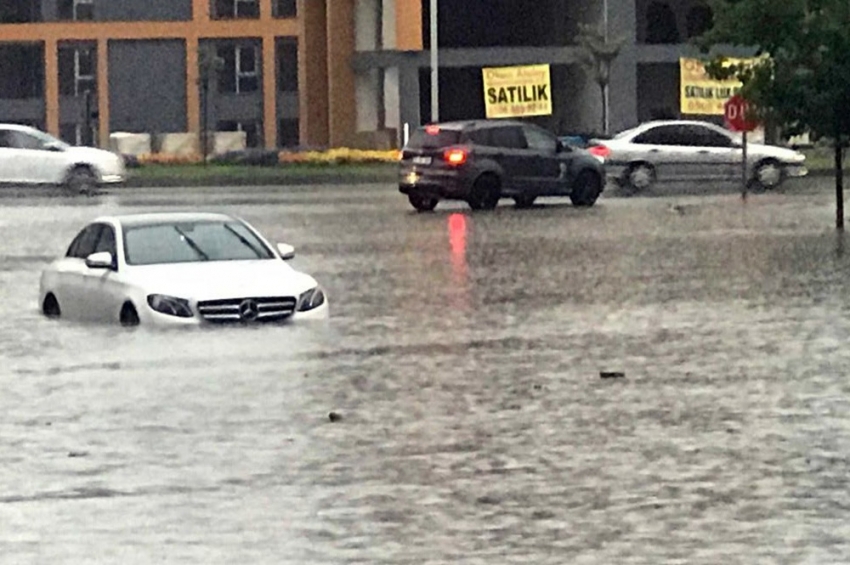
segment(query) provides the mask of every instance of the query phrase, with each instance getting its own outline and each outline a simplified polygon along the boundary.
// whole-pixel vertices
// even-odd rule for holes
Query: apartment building
[[[430,118],[429,0],[2,0],[0,12],[0,121],[30,123],[74,143],[104,144],[111,132],[245,131],[250,146],[341,145],[378,139],[381,132],[397,143],[405,124],[418,125]],[[625,44],[611,71],[610,126],[613,131],[652,117],[678,113],[678,57],[693,50],[686,41],[710,25],[711,13],[704,0],[438,0],[440,118],[444,119],[484,117],[481,67],[549,62],[552,68],[553,114],[537,121],[557,131],[599,131],[600,101],[597,86],[582,72],[575,40],[580,23],[597,23]]]

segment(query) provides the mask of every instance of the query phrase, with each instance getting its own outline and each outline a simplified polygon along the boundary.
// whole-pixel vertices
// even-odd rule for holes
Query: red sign
[[[724,113],[727,126],[730,129],[737,132],[752,131],[758,126],[758,121],[747,118],[748,104],[740,95],[733,95],[724,105]]]

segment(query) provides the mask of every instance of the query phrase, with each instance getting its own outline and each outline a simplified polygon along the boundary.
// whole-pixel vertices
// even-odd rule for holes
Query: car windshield
[[[239,221],[185,221],[124,227],[124,242],[125,262],[130,265],[144,265],[209,261],[226,261],[272,259],[276,255],[248,228]]]
[[[53,146],[66,149],[70,146],[68,144],[60,140],[45,132],[38,130],[32,130],[28,132],[34,137],[38,139],[42,147],[49,146]]]

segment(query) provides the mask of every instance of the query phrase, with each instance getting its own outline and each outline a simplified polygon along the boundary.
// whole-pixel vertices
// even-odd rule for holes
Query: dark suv
[[[592,206],[603,189],[605,176],[602,162],[586,151],[564,145],[550,132],[529,123],[501,120],[469,120],[427,125],[414,130],[403,150],[400,167],[399,191],[407,195],[412,206],[419,211],[432,211],[441,199],[457,199],[466,201],[472,209],[493,209],[502,197],[512,198],[518,207],[530,207],[538,196],[569,196],[575,206]]]

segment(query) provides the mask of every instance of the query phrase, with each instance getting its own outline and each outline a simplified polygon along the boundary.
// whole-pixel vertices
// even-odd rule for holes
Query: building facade
[[[105,145],[111,132],[159,133],[244,130],[249,144],[256,147],[368,145],[398,144],[406,124],[414,127],[430,118],[429,0],[2,0],[0,10],[0,120],[32,124],[72,143]],[[611,37],[625,42],[612,70],[609,94],[611,131],[652,117],[678,114],[678,58],[689,51],[687,40],[710,25],[711,14],[703,0],[489,0],[477,2],[438,1],[439,112],[442,119],[484,117],[481,67],[544,63],[552,65],[553,115],[536,120],[557,132],[600,130],[601,100],[597,86],[583,73],[575,40],[580,23],[601,25]]]

